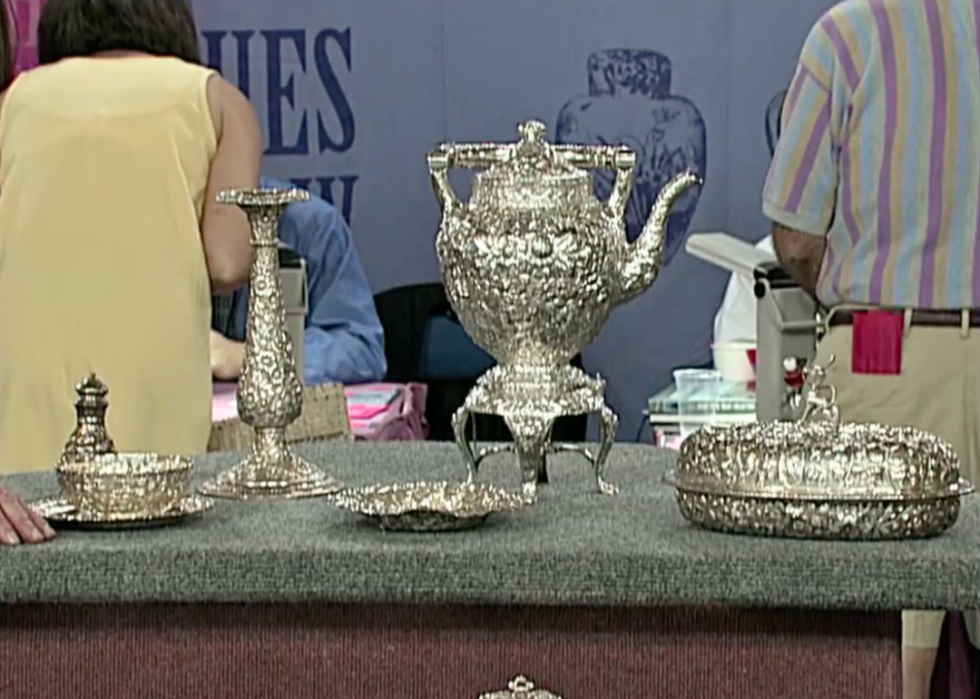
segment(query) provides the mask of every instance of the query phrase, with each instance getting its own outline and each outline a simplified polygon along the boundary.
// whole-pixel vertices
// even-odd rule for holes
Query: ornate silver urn
[[[678,175],[664,186],[636,243],[626,243],[624,216],[633,180],[635,153],[626,147],[554,145],[544,142],[545,125],[533,120],[520,125],[520,141],[506,144],[444,144],[427,156],[432,183],[443,212],[436,248],[448,297],[468,334],[497,360],[497,365],[482,376],[452,420],[455,436],[473,480],[483,457],[512,448],[517,454],[525,497],[532,500],[549,451],[581,450],[592,463],[599,491],[612,494],[616,489],[603,479],[604,465],[614,439],[618,418],[604,401],[605,382],[569,365],[569,361],[597,336],[614,307],[643,293],[658,276],[664,247],[667,214],[680,195],[702,181],[690,171]],[[600,444],[594,454],[576,446],[551,444],[551,428],[558,416],[594,413],[600,415]],[[501,415],[513,435],[514,445],[476,451],[467,434],[467,424],[472,413]],[[469,202],[459,201],[450,185],[448,171],[454,168],[478,169]],[[613,170],[617,175],[608,201],[593,198],[591,170]]]

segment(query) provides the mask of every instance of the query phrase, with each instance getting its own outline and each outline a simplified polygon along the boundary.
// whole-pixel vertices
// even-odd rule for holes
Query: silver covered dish
[[[814,365],[806,368],[806,384],[802,415],[797,422],[777,422],[705,427],[683,441],[678,465],[664,479],[676,488],[677,501],[683,516],[696,525],[720,531],[768,536],[852,540],[887,540],[936,536],[951,527],[959,516],[961,496],[973,492],[973,485],[960,478],[959,459],[950,444],[919,429],[872,424],[841,423],[834,388],[825,383],[826,371]]]
[[[328,497],[333,504],[367,518],[386,531],[421,532],[453,531],[472,528],[484,523],[490,515],[519,509],[526,504],[521,496],[485,483],[463,483],[439,481],[370,486],[359,488],[347,488]]]

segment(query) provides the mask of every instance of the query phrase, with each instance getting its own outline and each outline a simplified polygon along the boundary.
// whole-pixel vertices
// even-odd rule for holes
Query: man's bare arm
[[[772,230],[774,249],[779,262],[793,280],[797,282],[807,292],[816,299],[816,287],[825,251],[826,241],[824,237],[808,234],[774,223]]]

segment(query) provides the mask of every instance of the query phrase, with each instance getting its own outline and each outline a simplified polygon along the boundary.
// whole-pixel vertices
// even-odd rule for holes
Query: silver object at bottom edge
[[[961,508],[960,498],[974,491],[974,485],[960,478],[959,458],[950,444],[922,430],[871,423],[841,423],[835,389],[826,383],[825,367],[806,367],[803,410],[799,421],[707,426],[684,440],[677,466],[664,479],[674,487],[681,514],[694,524],[719,531],[779,537],[848,540],[879,540],[925,538],[940,534],[955,524]]]
[[[386,531],[418,532],[439,532],[469,529],[483,524],[490,515],[517,510],[525,505],[522,497],[491,485],[480,483],[461,483],[440,481],[371,486],[360,488],[347,488],[330,497],[330,501],[337,506],[365,517]]]
[[[70,503],[61,498],[49,498],[32,503],[28,507],[57,528],[65,528],[95,530],[125,530],[160,527],[177,524],[206,512],[214,506],[213,500],[197,496],[187,496],[165,512],[140,516],[132,515],[125,517],[110,516],[106,517],[81,516]]]
[[[508,690],[503,690],[484,693],[479,696],[479,699],[560,699],[562,698],[546,689],[536,687],[533,681],[522,675],[516,677],[508,683]]]

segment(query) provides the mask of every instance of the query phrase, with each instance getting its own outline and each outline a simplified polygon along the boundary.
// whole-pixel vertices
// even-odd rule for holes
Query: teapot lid
[[[471,202],[476,207],[484,206],[496,208],[528,209],[580,207],[592,199],[590,173],[572,165],[550,144],[543,139],[547,127],[539,121],[528,121],[519,125],[520,140],[504,149],[506,160],[492,166],[475,177]]]

